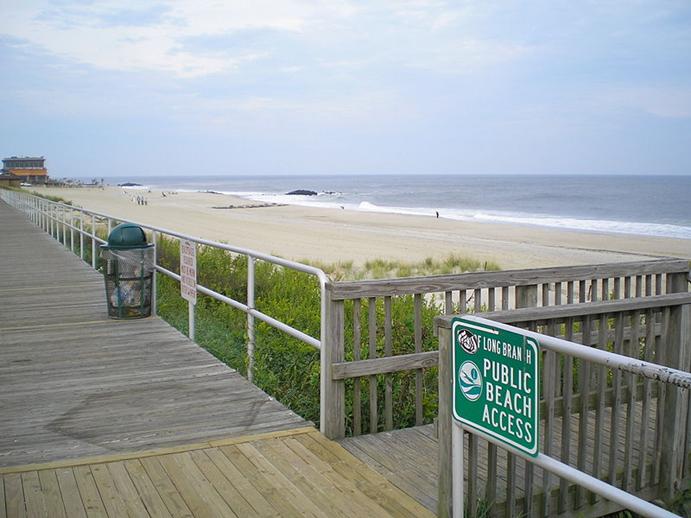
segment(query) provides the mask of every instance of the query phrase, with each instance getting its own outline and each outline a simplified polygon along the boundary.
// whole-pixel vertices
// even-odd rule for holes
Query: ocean
[[[346,210],[420,215],[457,220],[531,225],[572,230],[609,232],[691,239],[691,176],[609,176],[443,175],[327,175],[323,176],[188,176],[114,177],[105,179],[111,185],[127,182],[135,182],[151,188],[186,191],[212,191],[239,196],[261,202],[335,208]],[[297,189],[305,189],[318,192],[316,196],[290,196],[285,193]]]

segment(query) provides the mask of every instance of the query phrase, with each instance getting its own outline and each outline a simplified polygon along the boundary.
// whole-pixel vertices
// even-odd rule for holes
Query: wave
[[[221,194],[237,196],[265,203],[349,210],[363,212],[435,217],[438,210],[440,218],[461,221],[469,221],[505,224],[524,225],[580,231],[614,233],[691,239],[691,227],[660,223],[633,222],[598,219],[592,219],[525,213],[468,209],[390,206],[378,205],[367,201],[353,202],[341,201],[345,194],[338,192],[322,192],[315,196],[290,195],[264,192],[244,191],[217,191]]]

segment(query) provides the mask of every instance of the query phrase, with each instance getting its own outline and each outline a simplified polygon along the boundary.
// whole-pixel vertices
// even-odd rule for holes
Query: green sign
[[[537,456],[539,431],[539,362],[538,345],[535,340],[520,333],[506,330],[467,318],[455,318],[452,323],[452,349],[454,370],[453,393],[453,417],[467,427],[481,431],[531,456]]]

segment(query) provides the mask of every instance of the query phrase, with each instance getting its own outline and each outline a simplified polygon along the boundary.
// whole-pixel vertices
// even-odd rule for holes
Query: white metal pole
[[[67,249],[67,215],[62,206],[60,211],[61,215],[62,225],[63,240],[63,244]]]
[[[195,339],[195,304],[188,300],[188,319],[189,331],[188,336],[193,342]]]
[[[453,518],[463,518],[464,512],[464,474],[463,455],[464,451],[463,438],[463,430],[461,424],[454,420],[452,424],[452,514]]]
[[[249,382],[253,383],[254,365],[255,330],[255,324],[254,317],[249,311],[247,314],[247,327],[248,341],[247,345],[248,365],[247,377]],[[248,309],[254,309],[255,297],[255,260],[252,256],[247,256],[248,261],[247,268],[247,305]]]
[[[95,217],[92,213],[91,219],[92,241],[91,239],[92,249],[92,268],[96,269],[96,232]]]
[[[70,248],[72,253],[74,253],[74,230],[75,222],[73,214],[71,212],[70,217]]]
[[[80,246],[80,257],[83,261],[84,259],[84,233],[83,216],[83,212],[80,211],[79,216],[79,222],[80,240],[79,238]]]

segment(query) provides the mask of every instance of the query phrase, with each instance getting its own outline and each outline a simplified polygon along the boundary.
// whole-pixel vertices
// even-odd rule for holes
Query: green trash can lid
[[[136,225],[128,223],[124,223],[115,227],[110,234],[106,245],[102,245],[103,248],[116,249],[130,249],[145,248],[153,246],[153,244],[147,244],[146,236],[144,230],[140,227]]]

